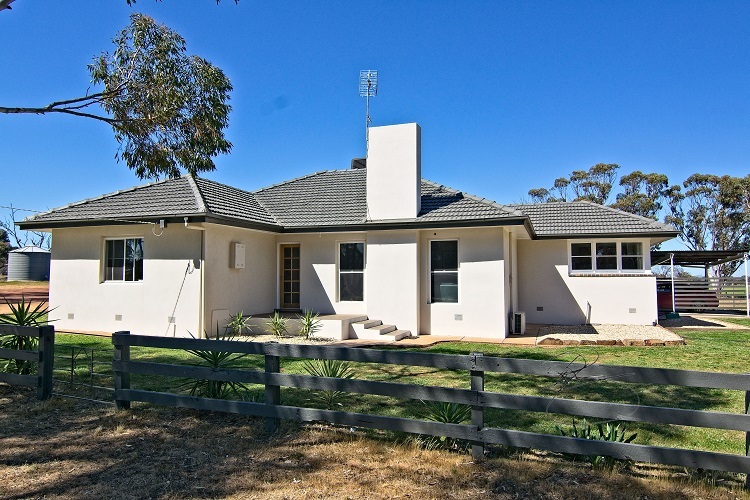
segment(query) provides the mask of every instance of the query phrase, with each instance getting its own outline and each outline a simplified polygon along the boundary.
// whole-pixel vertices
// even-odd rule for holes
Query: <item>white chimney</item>
[[[369,150],[367,160],[367,195],[368,216],[370,220],[398,219],[408,219],[417,217],[421,204],[421,129],[417,123],[402,124],[369,128]]]

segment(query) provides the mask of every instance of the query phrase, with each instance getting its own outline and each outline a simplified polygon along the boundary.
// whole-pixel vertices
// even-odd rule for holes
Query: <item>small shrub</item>
[[[572,430],[566,431],[559,426],[556,426],[557,431],[563,436],[589,440],[593,440],[613,442],[630,443],[637,437],[637,432],[628,436],[625,428],[618,424],[616,426],[609,423],[604,424],[598,423],[594,429],[584,418],[580,427],[577,426],[575,418],[572,418]],[[573,460],[581,459],[592,464],[596,468],[611,470],[619,464],[627,463],[628,461],[600,455],[588,455],[564,454],[563,455]]]
[[[230,332],[235,336],[241,336],[244,332],[252,333],[249,322],[252,316],[244,316],[244,312],[241,311],[235,315],[231,316],[231,320],[227,323],[226,328],[227,331]]]
[[[350,379],[354,377],[355,373],[349,362],[338,360],[308,360],[303,364],[303,368],[309,375],[319,377]],[[308,401],[324,406],[325,409],[331,409],[342,406],[342,402],[347,398],[348,392],[338,391],[312,390]]]
[[[437,422],[451,424],[459,424],[463,423],[471,418],[471,407],[463,404],[448,402],[420,401],[423,406],[419,416],[424,419]],[[445,449],[457,451],[464,451],[468,449],[468,443],[464,441],[443,436],[431,436],[421,435],[416,439],[420,446],[427,449]]]
[[[0,314],[0,324],[35,327],[44,325],[48,323],[47,317],[50,309],[46,306],[46,302],[42,302],[33,307],[31,302],[26,302],[22,295],[20,303],[14,304],[5,299],[6,303],[10,309],[10,313]],[[0,347],[15,350],[38,350],[38,338],[7,334],[0,336]],[[16,360],[6,360],[0,369],[4,372],[26,375],[33,374],[35,370],[34,363],[30,361]]]
[[[198,380],[188,380],[179,387],[189,387],[189,394],[193,396],[220,399],[243,399],[249,389],[245,384],[231,381],[200,379]],[[238,367],[238,361],[248,355],[244,353],[233,353],[221,351],[203,350],[188,350],[187,352],[200,359],[196,366],[207,366],[216,371]],[[237,335],[230,330],[226,330],[222,336],[217,326],[216,336],[212,338],[207,337],[207,341],[226,340],[236,340]]]
[[[303,315],[298,315],[298,318],[301,324],[300,333],[305,339],[311,339],[322,327],[321,321],[318,313],[313,313],[313,310],[306,309]]]
[[[277,310],[271,319],[266,322],[265,324],[269,332],[278,337],[282,337],[288,335],[287,325],[288,319],[283,317]]]

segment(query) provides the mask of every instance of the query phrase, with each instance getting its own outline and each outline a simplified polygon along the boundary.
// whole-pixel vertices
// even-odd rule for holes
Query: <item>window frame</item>
[[[119,236],[117,237],[107,237],[103,239],[102,247],[101,270],[101,283],[140,283],[144,282],[145,242],[144,236]],[[109,252],[109,242],[121,242],[123,246],[123,252],[122,279],[111,278],[108,273],[110,257]],[[127,250],[126,245],[129,240],[140,240],[140,246],[142,254],[140,260],[140,278],[138,279],[138,259],[133,258],[133,279],[126,279],[127,271]]]
[[[367,246],[365,240],[342,240],[340,241],[336,241],[336,301],[342,303],[363,303],[367,300],[365,294],[366,288]],[[363,255],[362,268],[361,270],[346,270],[342,271],[341,266],[341,246],[348,244],[362,244]],[[343,300],[341,297],[341,278],[342,272],[345,274],[362,274],[362,300]]]
[[[460,240],[457,238],[437,238],[429,240],[428,264],[429,266],[429,289],[430,295],[429,304],[460,304],[461,297],[460,290],[460,269],[461,265],[460,254]],[[433,244],[440,242],[455,242],[456,246],[456,270],[442,270],[434,271],[432,265]],[[437,274],[456,274],[456,301],[442,300],[435,300],[434,291],[434,275]]]
[[[569,275],[605,275],[620,274],[624,275],[645,274],[651,274],[650,265],[650,259],[647,259],[647,254],[645,249],[650,248],[647,242],[641,238],[637,240],[620,238],[613,238],[603,239],[572,239],[567,241],[568,263]],[[587,256],[577,255],[573,255],[573,245],[577,244],[587,244],[591,250],[591,254]],[[597,255],[597,245],[606,245],[611,244],[615,245],[615,255]],[[591,268],[583,269],[574,269],[573,264],[575,258],[588,258],[591,262]],[[623,266],[623,258],[639,258],[641,263],[641,268],[630,269]],[[640,254],[623,254],[623,247],[627,244],[636,244],[640,245]],[[613,258],[616,260],[616,268],[600,268],[598,264],[600,259],[604,260]]]

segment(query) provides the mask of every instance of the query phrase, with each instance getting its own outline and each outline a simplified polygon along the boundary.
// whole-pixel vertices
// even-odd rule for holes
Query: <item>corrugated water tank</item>
[[[8,281],[45,281],[49,279],[50,269],[50,259],[51,255],[50,251],[38,247],[29,246],[10,251],[8,255]]]

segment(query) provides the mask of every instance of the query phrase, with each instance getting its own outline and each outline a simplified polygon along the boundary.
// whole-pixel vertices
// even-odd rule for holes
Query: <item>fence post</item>
[[[127,371],[122,371],[114,369],[114,378],[115,392],[114,396],[116,409],[130,409],[130,400],[118,399],[118,391],[130,389],[130,373]],[[120,341],[120,337],[126,335],[130,335],[130,331],[120,331],[114,333],[112,337],[114,348],[113,361],[130,362],[130,345],[123,345]]]
[[[477,359],[482,357],[483,353],[472,353],[472,370],[470,371],[471,387],[471,391],[484,391],[484,371],[475,370],[477,363]],[[484,426],[484,406],[473,405],[471,409],[471,424],[480,432]],[[472,457],[475,462],[483,460],[484,456],[484,443],[480,441],[472,444]],[[479,399],[477,395],[477,403]]]
[[[750,415],[750,391],[745,391],[745,413]],[[746,452],[745,450],[746,456],[750,456],[750,432],[746,432],[746,446],[745,444]],[[750,490],[750,470],[746,474],[745,488]]]
[[[276,405],[280,404],[280,386],[277,385],[265,384],[265,397],[264,402],[268,405]],[[265,354],[265,373],[280,373],[280,356]],[[280,418],[268,417],[266,419],[266,432],[273,433],[278,430],[280,423]]]
[[[54,358],[54,327],[49,325],[38,327],[39,335],[38,349],[39,351],[39,361],[37,365],[37,375],[38,379],[37,392],[37,399],[41,400],[45,400],[51,397],[53,384],[52,383]]]

